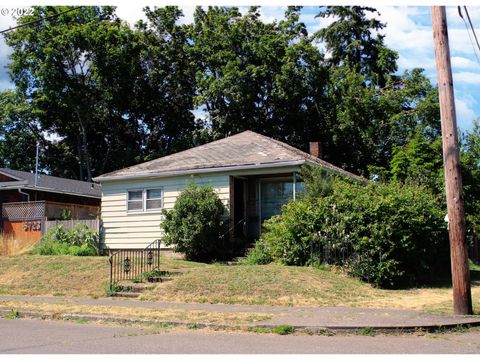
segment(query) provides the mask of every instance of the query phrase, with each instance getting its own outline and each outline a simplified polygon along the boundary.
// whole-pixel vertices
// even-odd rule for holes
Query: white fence
[[[45,233],[51,229],[56,226],[62,225],[66,230],[70,230],[76,227],[80,224],[84,224],[93,229],[99,232],[100,226],[100,220],[94,219],[96,220],[67,220],[63,221],[59,220],[47,221],[44,222],[44,233]]]

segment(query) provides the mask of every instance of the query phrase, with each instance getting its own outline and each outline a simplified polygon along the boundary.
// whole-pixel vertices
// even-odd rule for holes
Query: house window
[[[162,207],[162,193],[161,189],[147,189],[146,192],[146,209],[148,210],[161,209]]]
[[[280,214],[281,208],[286,203],[293,198],[293,183],[288,181],[274,181],[262,180],[261,185],[261,198],[260,202],[261,210],[261,222],[262,222],[272,217],[272,216]]]
[[[133,191],[128,191],[128,211],[143,211],[143,191],[141,190],[137,190]]]
[[[296,199],[302,196],[305,191],[304,184],[303,182],[296,181],[295,183],[289,180],[273,179],[262,179],[260,183],[260,205],[261,223],[270,218],[281,213],[282,206],[293,199],[294,187],[295,186]]]
[[[163,204],[163,196],[162,189],[156,188],[154,189],[128,190],[127,198],[127,206],[128,212],[142,212],[158,210],[162,208]]]

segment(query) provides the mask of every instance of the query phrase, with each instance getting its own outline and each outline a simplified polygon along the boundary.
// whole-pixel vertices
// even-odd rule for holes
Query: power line
[[[466,14],[470,25],[476,42],[478,48],[480,49],[480,44],[479,42],[472,23],[466,6],[464,6],[465,12]]]
[[[474,51],[474,53],[478,63],[480,64],[480,58],[477,52],[477,49],[474,44],[472,38],[470,34],[470,31],[466,21],[462,14],[460,5],[459,7],[458,5],[458,11],[459,15],[462,19],[465,25],[470,42]],[[475,39],[476,39],[476,35],[474,31]],[[465,11],[467,11],[466,7],[465,6]],[[469,18],[470,19],[467,12],[468,19]],[[472,25],[472,29],[474,32],[473,27],[473,26]],[[477,46],[478,44],[478,39],[477,41]],[[470,24],[471,24],[471,20],[470,22],[469,20]]]
[[[63,14],[82,8],[84,6],[78,6],[53,15],[48,16],[37,20],[26,23],[0,31],[0,35],[1,34],[23,27],[27,26],[44,21],[50,19],[55,18]]]

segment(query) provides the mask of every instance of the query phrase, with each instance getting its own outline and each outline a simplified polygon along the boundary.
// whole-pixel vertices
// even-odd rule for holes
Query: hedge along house
[[[162,236],[159,226],[162,220],[161,210],[173,208],[176,198],[192,180],[198,185],[209,185],[213,187],[228,210],[230,223],[230,234],[231,240],[249,243],[260,235],[262,222],[279,213],[282,205],[294,198],[303,188],[303,184],[297,181],[297,175],[302,165],[307,164],[317,165],[339,174],[350,177],[358,177],[320,159],[319,154],[320,147],[318,143],[310,143],[313,156],[281,142],[250,131],[246,131],[236,135],[137,165],[102,175],[93,180],[102,184],[102,197],[101,214],[104,230],[106,246],[109,250],[127,248],[143,248]]]
[[[100,184],[61,178],[42,174],[37,175],[29,172],[0,168],[0,233],[11,237],[35,240],[40,240],[41,235],[45,233],[48,227],[52,226],[68,212],[73,220],[93,220],[99,217],[101,198]]]

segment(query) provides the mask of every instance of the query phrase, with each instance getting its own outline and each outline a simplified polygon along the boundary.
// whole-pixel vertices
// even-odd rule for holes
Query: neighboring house
[[[231,230],[231,238],[248,242],[260,236],[262,222],[274,215],[278,214],[282,205],[294,198],[303,188],[303,184],[297,181],[297,176],[301,166],[307,163],[317,165],[342,175],[359,178],[319,158],[320,143],[311,143],[310,146],[316,156],[306,153],[288,145],[251,131],[245,132],[184,151],[99,176],[93,180],[102,184],[102,201],[101,214],[105,235],[105,246],[110,249],[133,248],[143,248],[156,239],[161,238],[160,224],[162,220],[161,209],[171,209],[177,197],[191,180],[200,185],[212,185],[229,211]]]
[[[48,221],[62,219],[68,214],[73,220],[85,220],[98,218],[101,200],[101,186],[94,183],[67,179],[41,174],[37,177],[32,173],[22,171],[0,168],[0,231],[5,235],[39,240],[41,235],[45,232]]]

